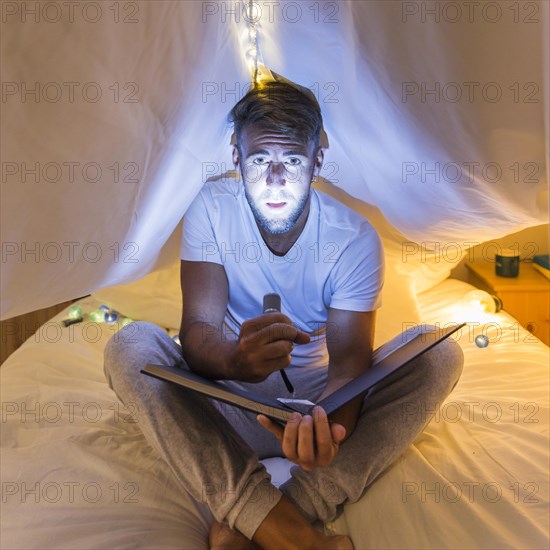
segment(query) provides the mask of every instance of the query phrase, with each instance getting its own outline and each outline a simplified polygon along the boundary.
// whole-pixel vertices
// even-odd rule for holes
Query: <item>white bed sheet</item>
[[[91,548],[207,548],[207,536],[212,516],[207,508],[177,489],[173,474],[147,444],[134,420],[134,411],[124,409],[107,385],[102,370],[103,348],[113,332],[107,325],[73,325],[72,330],[59,328],[58,321],[66,317],[66,310],[46,324],[5,362],[0,371],[2,383],[2,534],[2,549]],[[433,421],[400,459],[371,486],[359,502],[346,506],[344,514],[326,527],[331,531],[350,534],[357,548],[548,548],[548,378],[549,348],[532,337],[504,312],[494,317],[501,327],[485,324],[463,332],[458,340],[466,356],[463,376]],[[456,306],[470,285],[450,279],[419,297],[424,322],[444,324],[455,319]],[[281,483],[288,471],[288,462],[281,458],[266,461],[276,483]],[[486,349],[477,348],[473,338],[483,330],[492,341]],[[80,301],[87,311],[100,304],[90,297]]]

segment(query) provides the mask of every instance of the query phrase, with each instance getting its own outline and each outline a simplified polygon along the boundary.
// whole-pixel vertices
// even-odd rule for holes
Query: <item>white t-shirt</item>
[[[383,283],[384,259],[381,241],[376,231],[365,218],[327,194],[312,188],[309,215],[301,234],[285,256],[277,256],[270,251],[260,233],[245,195],[243,184],[231,178],[213,182],[207,182],[185,213],[180,257],[184,260],[213,262],[224,266],[229,286],[229,299],[223,328],[226,339],[238,339],[241,324],[246,320],[262,314],[263,296],[273,291],[281,296],[281,311],[291,319],[294,325],[310,335],[310,344],[294,345],[291,365],[303,367],[319,367],[328,365],[328,356],[325,337],[328,308],[364,312],[374,310],[381,306],[380,293]]]

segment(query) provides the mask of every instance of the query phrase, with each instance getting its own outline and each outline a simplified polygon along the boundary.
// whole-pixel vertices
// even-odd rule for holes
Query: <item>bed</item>
[[[116,332],[116,326],[86,322],[65,328],[59,323],[69,315],[65,309],[44,325],[6,361],[0,370],[2,386],[2,549],[82,549],[127,548],[206,549],[209,527],[213,519],[207,508],[176,489],[173,474],[144,439],[135,420],[140,412],[123,407],[109,388],[103,375],[103,349],[108,339]],[[455,337],[464,351],[465,365],[461,379],[430,424],[405,454],[371,486],[359,502],[347,505],[342,516],[324,526],[327,532],[350,534],[357,549],[376,548],[548,548],[549,523],[548,504],[548,380],[549,348],[520,327],[505,311],[471,323]],[[134,319],[145,319],[162,325],[172,336],[177,334],[179,290],[176,264],[136,283],[99,291],[77,302],[88,313],[103,303]],[[457,321],[464,295],[473,287],[462,281],[446,278],[409,291],[408,298],[387,295],[388,310],[379,317],[378,344],[401,324],[416,321],[442,325]],[[264,460],[277,486],[287,477],[290,463],[280,457]],[[477,334],[487,335],[490,344],[482,349],[474,343]],[[394,270],[388,270],[387,278],[398,277]]]

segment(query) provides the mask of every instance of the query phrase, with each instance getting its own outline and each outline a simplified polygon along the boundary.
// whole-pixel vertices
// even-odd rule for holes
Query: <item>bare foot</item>
[[[261,550],[261,547],[248,539],[238,531],[234,530],[223,524],[215,521],[212,525],[209,536],[209,544],[210,550]],[[349,537],[342,535],[327,536],[320,534],[318,542],[317,550],[354,550],[353,543]]]
[[[261,547],[248,539],[238,531],[234,530],[223,524],[215,521],[212,525],[209,535],[209,546],[210,550],[261,550]],[[318,542],[317,550],[354,550],[354,546],[349,536],[339,535],[328,536],[320,534]]]
[[[340,535],[326,537],[326,546],[319,546],[320,549],[325,548],[328,550],[354,550],[354,546],[352,540],[348,536]]]
[[[209,546],[211,550],[260,550],[260,547],[248,539],[240,532],[232,529],[222,523],[215,521],[212,525],[209,535]]]
[[[284,494],[279,501],[266,517],[254,534],[253,540],[260,548],[267,550],[354,550],[353,543],[349,537],[342,535],[336,535],[328,536],[314,528]]]

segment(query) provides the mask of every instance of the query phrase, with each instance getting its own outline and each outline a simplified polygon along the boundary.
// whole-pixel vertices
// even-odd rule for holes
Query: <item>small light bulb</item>
[[[464,306],[478,313],[495,314],[500,308],[498,302],[501,304],[500,300],[496,301],[494,297],[488,293],[482,290],[477,289],[469,292],[465,295],[462,301]]]
[[[480,348],[484,348],[488,346],[489,344],[489,340],[487,336],[481,334],[476,336],[475,341],[476,346]]]
[[[77,319],[82,317],[82,309],[81,307],[76,305],[77,306],[71,306],[68,311],[68,315],[69,319]]]
[[[105,321],[105,312],[102,310],[98,309],[93,311],[90,314],[90,319],[92,322],[101,323]]]
[[[114,311],[108,311],[104,313],[104,317],[105,323],[109,324],[109,325],[113,324],[117,321],[118,317],[118,313]]]

